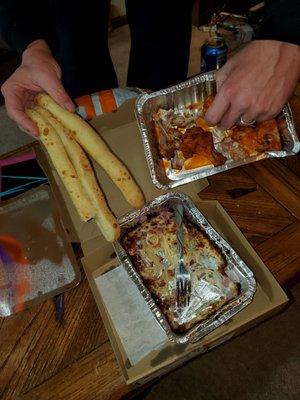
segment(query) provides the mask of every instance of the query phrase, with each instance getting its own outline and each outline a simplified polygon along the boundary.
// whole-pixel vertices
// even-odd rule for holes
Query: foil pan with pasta
[[[169,193],[158,197],[146,205],[140,210],[129,213],[119,220],[121,228],[121,238],[114,244],[115,250],[121,262],[145,299],[151,311],[167,334],[169,339],[178,343],[195,342],[222,324],[244,308],[252,301],[256,288],[256,282],[251,270],[228,243],[216,232],[204,216],[196,207],[188,196],[182,193]],[[192,292],[189,306],[185,308],[178,308],[176,301],[176,271],[178,264],[178,256],[176,252],[176,227],[173,220],[172,211],[176,204],[183,204],[185,227],[184,260],[192,278]]]

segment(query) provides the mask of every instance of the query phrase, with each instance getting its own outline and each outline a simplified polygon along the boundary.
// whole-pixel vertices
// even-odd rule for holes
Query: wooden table
[[[65,324],[61,327],[55,320],[53,302],[49,300],[31,309],[0,321],[0,399],[12,400],[16,399],[41,400],[56,399],[81,400],[104,399],[118,399],[133,392],[133,388],[125,385],[95,303],[84,274],[80,285],[66,294]],[[300,278],[300,155],[281,160],[268,160],[229,171],[209,178],[210,186],[199,195],[204,199],[218,199],[274,275],[282,285],[289,285]],[[296,126],[300,132],[300,89],[291,101],[296,119]]]

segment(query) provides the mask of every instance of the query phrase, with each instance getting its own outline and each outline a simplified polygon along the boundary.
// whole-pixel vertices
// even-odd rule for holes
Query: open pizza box
[[[94,221],[84,223],[80,222],[79,218],[60,180],[47,156],[38,146],[36,150],[38,160],[48,177],[55,197],[61,212],[62,221],[71,242],[81,242],[84,257],[82,263],[93,293],[125,380],[129,384],[142,384],[177,367],[193,357],[206,351],[252,327],[277,312],[288,302],[288,298],[275,279],[233,222],[217,201],[201,201],[198,194],[209,184],[205,179],[179,187],[176,191],[181,191],[188,195],[213,226],[233,247],[254,273],[257,283],[257,290],[252,303],[226,323],[199,341],[193,344],[181,345],[175,344],[167,340],[153,350],[149,349],[134,362],[125,351],[126,338],[122,337],[111,317],[108,305],[104,300],[99,281],[107,272],[119,266],[112,245],[105,241]],[[134,101],[129,100],[116,113],[103,115],[92,120],[91,124],[97,129],[113,151],[127,166],[142,189],[147,202],[164,193],[153,185],[150,177],[142,143],[134,115]],[[132,210],[120,193],[119,189],[114,185],[97,164],[93,163],[95,171],[102,188],[106,195],[108,203],[115,215],[119,217]],[[139,347],[140,331],[131,332],[132,337],[136,342],[136,347]]]

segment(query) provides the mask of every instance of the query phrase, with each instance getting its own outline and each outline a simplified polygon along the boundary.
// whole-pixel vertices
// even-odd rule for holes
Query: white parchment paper
[[[100,292],[111,319],[123,345],[131,365],[135,365],[152,351],[161,347],[165,342],[169,341],[165,332],[160,326],[149,309],[143,297],[128,275],[124,267],[121,265],[95,279],[96,284]]]

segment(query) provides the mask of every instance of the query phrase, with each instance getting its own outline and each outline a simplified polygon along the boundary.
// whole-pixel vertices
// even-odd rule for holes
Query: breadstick
[[[69,157],[74,167],[82,185],[89,199],[93,205],[96,211],[95,220],[99,227],[103,235],[107,241],[112,242],[118,238],[120,234],[120,228],[114,216],[108,207],[104,196],[97,182],[92,168],[86,155],[80,146],[76,141],[69,130],[62,125],[49,111],[37,105],[34,109],[50,123],[60,138]]]
[[[81,219],[85,222],[94,217],[95,211],[93,207],[85,194],[82,186],[74,168],[68,157],[68,156],[60,139],[51,125],[38,113],[32,109],[27,109],[26,113],[37,125],[40,133],[39,137],[50,157],[53,164],[65,187]]]
[[[84,149],[106,172],[121,191],[126,199],[133,207],[138,208],[142,207],[144,203],[144,197],[140,189],[123,163],[114,155],[100,136],[92,127],[79,116],[68,111],[60,106],[47,94],[38,94],[35,101],[41,106],[49,111],[73,134],[76,140]]]

